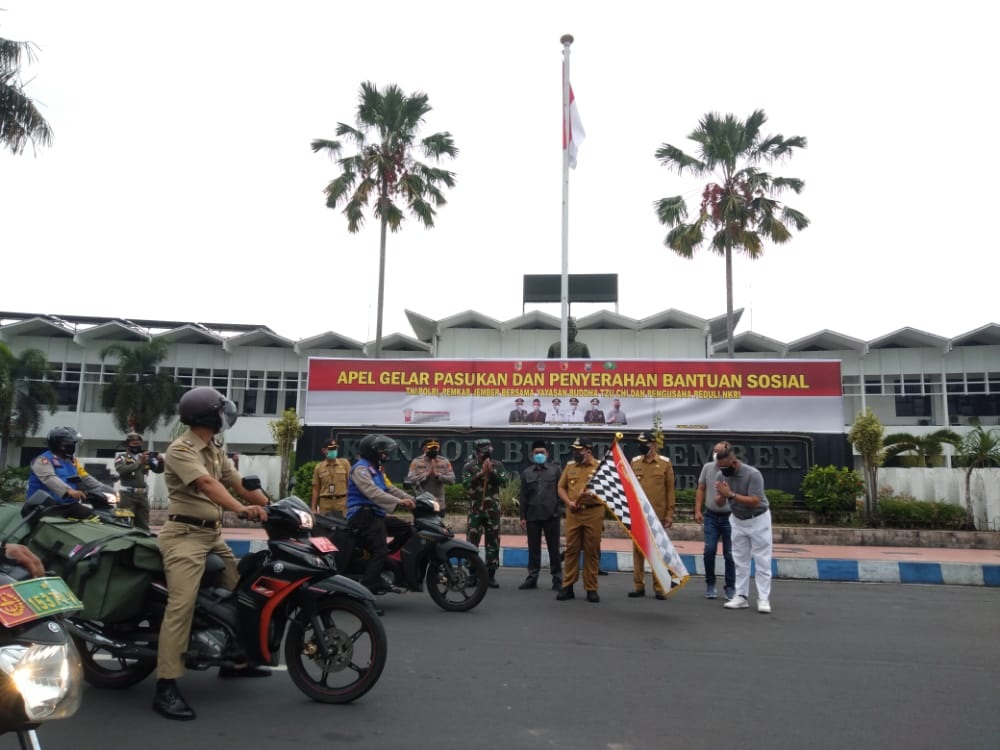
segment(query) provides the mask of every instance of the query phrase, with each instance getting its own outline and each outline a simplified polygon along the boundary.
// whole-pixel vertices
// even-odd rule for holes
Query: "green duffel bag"
[[[140,613],[154,573],[162,570],[162,561],[156,539],[139,530],[118,528],[95,521],[44,517],[26,543],[41,558],[46,567],[62,577],[84,604],[80,617],[114,623],[124,621]]]
[[[20,542],[27,533],[27,528],[23,526],[17,535],[18,539],[10,535],[22,521],[21,514],[23,503],[10,503],[4,502],[0,504],[0,540],[7,542]]]

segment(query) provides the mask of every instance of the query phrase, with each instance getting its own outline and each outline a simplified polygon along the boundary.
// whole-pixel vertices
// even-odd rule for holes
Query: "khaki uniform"
[[[313,493],[317,498],[318,512],[322,514],[335,514],[346,518],[348,477],[351,470],[350,462],[344,458],[322,460],[314,469],[312,485]]]
[[[568,497],[571,502],[580,502],[581,510],[574,511],[567,508],[564,529],[566,543],[563,564],[563,588],[572,587],[579,575],[579,556],[582,548],[584,559],[583,583],[587,591],[598,591],[598,582],[600,549],[605,509],[604,503],[592,494],[581,498],[591,476],[599,466],[598,461],[591,459],[591,463],[579,464],[571,460],[561,474],[558,486]]]
[[[220,556],[225,563],[222,585],[231,590],[238,583],[237,560],[220,533],[223,508],[196,490],[193,484],[202,475],[212,476],[228,487],[238,485],[243,480],[222,448],[213,443],[205,443],[194,432],[188,431],[170,444],[165,457],[165,480],[168,492],[168,519],[158,537],[168,589],[168,602],[159,636],[157,675],[159,679],[178,679],[184,672],[183,654],[188,649],[192,619],[199,586],[204,572],[207,555],[212,552]]]
[[[657,517],[666,528],[668,518],[672,521],[675,511],[675,478],[671,462],[665,457],[657,455],[654,460],[648,460],[648,456],[636,456],[632,462],[632,468]],[[636,591],[645,590],[645,559],[638,545],[633,545],[633,571],[634,587]],[[665,591],[654,575],[654,590],[660,594],[665,594]]]

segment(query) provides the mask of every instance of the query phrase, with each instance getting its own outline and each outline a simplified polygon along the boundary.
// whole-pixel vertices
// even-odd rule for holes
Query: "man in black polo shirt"
[[[740,609],[748,607],[749,582],[751,555],[754,563],[758,613],[771,613],[770,596],[772,548],[772,527],[768,501],[765,494],[763,478],[759,470],[739,460],[728,443],[719,443],[716,455],[716,465],[719,471],[716,477],[715,488],[717,495],[729,502],[731,509],[732,542],[736,576],[736,594],[723,606],[728,609]]]

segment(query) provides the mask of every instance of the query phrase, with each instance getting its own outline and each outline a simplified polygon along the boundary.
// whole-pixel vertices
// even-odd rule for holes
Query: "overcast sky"
[[[768,246],[762,259],[735,263],[735,304],[746,309],[740,327],[787,342],[825,328],[866,340],[909,326],[950,337],[998,320],[993,198],[1000,151],[992,145],[997,127],[997,5],[963,0],[946,3],[667,2],[380,2],[188,0],[160,3],[114,0],[0,0],[0,37],[36,42],[39,59],[24,70],[28,90],[55,131],[53,147],[16,157],[0,151],[0,202],[4,279],[0,310],[267,325],[294,340],[332,330],[362,341],[374,339],[379,235],[374,219],[352,236],[341,213],[325,208],[323,188],[337,171],[332,160],[310,152],[312,138],[334,138],[337,121],[353,123],[359,85],[364,80],[427,92],[433,109],[422,133],[450,130],[461,153],[451,164],[458,181],[430,232],[411,220],[389,238],[384,333],[412,334],[404,310],[439,319],[473,309],[502,321],[520,315],[523,273],[559,273],[561,253],[561,35],[572,33],[571,79],[587,136],[570,180],[570,273],[618,273],[621,314],[638,319],[673,307],[708,319],[725,313],[724,261],[706,250],[686,261],[665,248],[653,201],[682,192],[695,210],[702,185],[660,167],[653,154],[664,141],[695,153],[688,136],[704,113],[767,111],[766,131],[808,137],[808,148],[772,171],[805,179],[805,191],[785,198],[813,223],[785,246]],[[528,307],[558,315],[558,304]],[[578,305],[578,317],[602,307]]]

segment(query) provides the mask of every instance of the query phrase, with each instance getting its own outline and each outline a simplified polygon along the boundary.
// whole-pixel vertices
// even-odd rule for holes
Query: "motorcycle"
[[[248,661],[262,665],[277,666],[283,638],[288,673],[295,685],[311,699],[325,703],[346,703],[361,697],[375,685],[385,666],[388,641],[371,593],[358,583],[336,574],[336,563],[328,540],[308,536],[314,517],[304,502],[292,495],[267,506],[268,518],[262,523],[267,535],[267,548],[243,557],[239,564],[239,582],[232,592],[216,586],[224,564],[220,557],[209,554],[197,601],[186,662],[188,669],[205,670],[214,667],[240,667]],[[66,623],[81,653],[84,679],[97,688],[124,689],[143,681],[156,668],[158,635],[167,603],[167,586],[161,569],[146,587],[139,606],[126,617],[86,618],[87,612],[69,618]],[[45,493],[35,493],[25,504],[23,513],[37,538],[39,527],[54,503]],[[100,553],[107,537],[80,546],[70,553],[76,563]],[[259,489],[259,480],[248,476],[243,483],[249,489]],[[144,532],[122,530],[119,534],[149,537]],[[87,603],[85,592],[76,591],[77,595]]]
[[[488,591],[488,574],[486,565],[475,546],[463,540],[456,539],[439,514],[440,506],[431,493],[423,492],[414,497],[412,533],[395,537],[389,542],[387,559],[382,574],[386,586],[417,592],[422,591],[425,580],[430,598],[444,610],[454,612],[471,610],[482,601]],[[312,535],[329,539],[337,549],[336,562],[342,574],[359,581],[363,579],[368,557],[361,540],[345,519],[334,516],[317,515]]]
[[[62,620],[64,615],[81,609],[82,605],[62,579],[57,577],[32,578],[26,569],[0,552],[0,734],[14,732],[22,749],[41,750],[36,731],[40,723],[72,716],[80,706],[83,680],[80,656]]]

